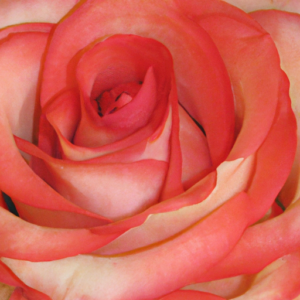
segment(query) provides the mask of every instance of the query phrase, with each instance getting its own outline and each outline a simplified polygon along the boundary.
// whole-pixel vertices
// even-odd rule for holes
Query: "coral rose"
[[[4,0],[0,4],[0,71],[1,84],[0,91],[0,187],[2,194],[0,201],[0,283],[0,299],[21,300],[100,300],[251,299],[294,299],[300,295],[300,263],[299,152],[297,145],[297,122],[291,105],[299,118],[299,41],[300,19],[296,2],[270,4],[266,1],[227,0],[232,4],[217,0],[149,0],[103,0],[69,1]],[[289,12],[272,10],[250,11],[275,7]]]

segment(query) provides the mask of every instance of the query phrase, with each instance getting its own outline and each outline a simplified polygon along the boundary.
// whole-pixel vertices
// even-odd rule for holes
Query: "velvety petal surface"
[[[240,296],[232,299],[239,300],[246,300],[255,299],[259,300],[268,299],[273,300],[282,299],[291,300],[300,295],[300,291],[299,278],[300,271],[299,266],[300,260],[299,252],[298,252],[283,257],[277,260],[256,275],[248,291]]]
[[[80,0],[67,0],[63,1],[55,0],[51,1],[43,0],[1,0],[0,11],[1,18],[0,23],[0,27],[5,27],[11,25],[23,23],[45,22],[54,23],[58,22],[61,18],[65,16]]]
[[[180,290],[158,299],[161,300],[183,300],[187,299],[194,300],[225,300],[224,298],[211,294],[203,292],[193,291],[187,291]]]
[[[289,103],[287,100],[287,93],[282,91],[274,123],[268,137],[257,152],[257,156],[255,172],[247,192],[249,195],[253,206],[248,216],[252,223],[263,217],[270,207],[285,181],[288,175],[288,169],[284,168],[292,165],[296,144],[296,135],[295,137],[296,125]],[[225,260],[210,270],[207,274],[200,276],[199,281],[208,281],[243,274],[252,274],[259,271],[273,260],[297,250],[299,240],[295,236],[299,233],[293,232],[294,228],[295,219],[298,209],[296,205],[291,211],[287,211],[275,218],[249,228],[245,232],[243,236],[234,250]],[[280,142],[284,146],[280,148],[280,152],[275,149],[273,145]],[[227,265],[230,259],[237,260],[235,265]],[[240,245],[247,246],[243,250],[243,254],[234,252],[241,250]],[[256,236],[248,235],[252,230],[256,231]],[[287,224],[282,223],[287,218],[291,218]],[[226,267],[226,272],[223,268],[223,262]],[[247,260],[243,259],[247,254]],[[272,223],[273,229],[269,227]],[[259,242],[259,235],[262,239]],[[287,89],[286,84],[283,89]],[[288,234],[283,233],[288,230]],[[285,143],[281,142],[285,139]]]
[[[226,65],[230,77],[235,98],[236,118],[236,131],[237,139],[235,143],[228,159],[240,157],[244,157],[257,150],[260,145],[267,135],[273,121],[276,109],[281,76],[279,65],[279,58],[273,42],[266,32],[257,29],[255,25],[250,26],[226,15],[219,14],[215,13],[208,16],[195,16],[195,20],[199,19],[199,22],[210,35],[218,47]],[[271,68],[274,75],[271,77],[267,75]]]
[[[132,35],[116,35],[97,44],[89,50],[80,58],[77,68],[77,79],[81,95],[82,116],[73,141],[75,145],[90,147],[97,147],[114,142],[131,135],[147,125],[152,117],[160,121],[163,116],[163,111],[159,106],[166,107],[171,86],[172,66],[172,59],[167,49],[161,44],[156,41]]]
[[[0,158],[1,163],[0,182],[0,189],[19,203],[20,214],[25,207],[20,208],[23,202],[25,205],[34,203],[40,210],[44,206],[55,209],[47,212],[50,218],[46,221],[45,214],[38,216],[43,219],[48,224],[53,226],[55,219],[61,219],[58,223],[63,226],[72,227],[77,223],[80,227],[82,224],[97,225],[102,224],[102,222],[97,222],[97,216],[93,216],[89,222],[89,215],[92,215],[71,204],[53,190],[44,182],[40,178],[35,175],[21,156],[13,138],[13,134],[17,135],[32,142],[34,133],[33,126],[38,116],[36,109],[37,102],[36,97],[41,60],[48,40],[48,35],[45,31],[50,29],[50,26],[42,26],[33,24],[30,32],[23,32],[23,24],[20,29],[21,33],[16,33],[17,29],[14,30],[14,34],[10,35],[0,43],[0,50],[1,54],[0,63],[1,66],[0,77],[3,83],[0,90],[1,103],[0,122],[1,133],[0,142],[2,151]],[[68,211],[64,217],[63,206]],[[23,189],[16,189],[15,186],[23,186]],[[34,32],[41,28],[44,32]],[[43,195],[43,202],[41,202],[40,195]],[[59,211],[58,216],[55,216],[55,211]],[[26,218],[30,219],[30,211]],[[67,225],[68,221],[72,223]]]
[[[14,291],[9,300],[28,300],[26,299],[33,300],[31,299],[40,300],[52,300],[46,295],[36,290],[29,287],[16,276],[6,265],[1,262],[0,263],[0,280],[6,284],[17,287]]]
[[[274,1],[266,0],[255,0],[251,1],[243,0],[221,0],[223,1],[231,4],[247,12],[249,12],[259,10],[273,10],[273,9],[295,13],[300,13],[300,5],[299,1],[295,0],[272,0]]]
[[[180,145],[182,157],[182,180],[184,188],[187,189],[189,188],[212,170],[212,164],[208,146],[207,140],[204,134],[194,121],[183,108],[179,105],[179,124],[180,122],[179,133]]]
[[[184,287],[184,290],[190,290],[202,292],[206,292],[212,294],[222,297],[226,299],[231,299],[245,293],[250,286],[253,280],[254,275],[241,275],[232,277],[200,283],[189,285],[191,286]]]
[[[290,83],[290,94],[292,102],[292,106],[296,116],[298,128],[300,128],[300,78],[299,80],[300,64],[299,60],[300,52],[300,40],[299,36],[300,24],[300,16],[296,14],[292,14],[278,11],[260,11],[251,14],[251,16],[257,20],[263,27],[267,31],[270,33],[278,49],[281,61],[281,66],[288,76]],[[289,178],[281,194],[281,199],[285,206],[299,198],[300,194],[299,186],[300,167],[300,163],[299,159],[300,155],[300,146],[298,142],[297,152],[293,168]],[[300,134],[298,129],[298,141],[300,140]]]
[[[112,257],[107,257],[84,255],[57,261],[35,263],[1,258],[28,286],[39,289],[54,299],[59,299],[63,294],[66,300],[82,297],[97,297],[100,293],[103,299],[120,299],[129,298],[133,299],[156,298],[195,281],[195,264],[203,272],[216,263],[230,251],[241,235],[243,230],[247,225],[246,216],[249,209],[249,200],[246,194],[240,193],[222,206],[216,212],[175,238],[153,247],[128,255]],[[42,275],[47,269],[47,279]],[[116,289],[116,280],[119,284]],[[143,279],[147,276],[147,282]]]
[[[201,28],[183,16],[172,3],[156,2],[141,3],[134,1],[127,1],[125,6],[123,1],[104,1],[100,3],[96,1],[87,1],[73,14],[57,27],[46,60],[44,76],[45,80],[42,89],[42,106],[63,89],[73,87],[76,83],[73,70],[74,66],[72,59],[77,52],[92,41],[118,33],[135,34],[156,39],[165,45],[170,51],[173,57],[179,101],[189,110],[204,128],[207,134],[209,147],[212,154],[212,159],[215,166],[225,159],[232,145],[234,120],[233,101],[229,79],[219,53],[209,37]],[[191,49],[195,52],[201,53],[201,55],[189,56]],[[101,24],[95,31],[94,23]],[[69,64],[68,72],[64,71],[67,64]],[[59,50],[64,45],[64,51]],[[208,112],[214,110],[214,115]],[[132,11],[138,12],[133,16]],[[182,57],[186,57],[183,62]],[[194,88],[190,89],[191,84]]]
[[[1,208],[0,207],[1,226],[0,256],[22,259],[26,259],[34,261],[58,259],[58,258],[70,256],[85,252],[87,253],[109,242],[115,238],[118,234],[111,234],[99,236],[93,234],[86,229],[73,230],[53,229],[45,227],[41,227],[27,222],[15,216],[11,213]],[[78,244],[78,240],[83,241]]]
[[[150,215],[142,225],[131,229],[109,244],[94,252],[101,254],[116,254],[130,251],[160,242],[174,236],[199,221],[225,202],[245,189],[248,181],[252,174],[253,158],[251,156],[246,160],[239,160],[232,162],[226,162],[220,165],[217,171],[217,182],[215,187],[206,199],[201,199],[201,181],[183,194],[177,197],[179,201],[185,201],[187,206],[170,212],[158,213]],[[200,203],[193,205],[188,205],[188,203],[192,204],[199,201]],[[176,201],[176,197],[173,199],[169,201]]]

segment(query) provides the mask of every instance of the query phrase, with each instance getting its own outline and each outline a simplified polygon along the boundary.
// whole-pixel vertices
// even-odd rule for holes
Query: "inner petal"
[[[92,104],[100,117],[103,117],[116,111],[119,110],[127,104],[132,101],[132,100],[136,95],[140,89],[141,84],[137,83],[133,81],[128,83],[118,85],[118,86],[108,91],[105,91],[99,95],[96,99],[92,100]]]
[[[79,61],[77,66],[76,75],[81,97],[81,118],[73,140],[74,145],[91,148],[95,148],[114,143],[133,134],[148,124],[153,117],[153,111],[156,111],[155,118],[159,119],[156,128],[162,120],[167,105],[173,64],[171,56],[167,49],[160,43],[151,39],[130,35],[115,35],[91,47],[89,46]]]

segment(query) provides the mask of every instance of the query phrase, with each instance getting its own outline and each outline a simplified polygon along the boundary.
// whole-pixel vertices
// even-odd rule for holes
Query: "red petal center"
[[[100,117],[104,117],[108,114],[111,114],[120,109],[130,102],[131,102],[141,88],[141,84],[136,82],[128,82],[130,83],[121,84],[111,90],[107,90],[101,93],[96,99],[92,100],[92,104],[95,109]]]

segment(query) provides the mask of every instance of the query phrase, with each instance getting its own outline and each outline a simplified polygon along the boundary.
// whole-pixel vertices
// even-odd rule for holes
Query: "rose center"
[[[127,104],[132,101],[140,89],[142,82],[136,83],[138,82],[131,82],[127,83],[121,84],[112,89],[103,91],[99,96],[95,98],[93,102],[93,106],[97,112],[100,117],[104,117],[109,114],[111,114],[119,110]]]

